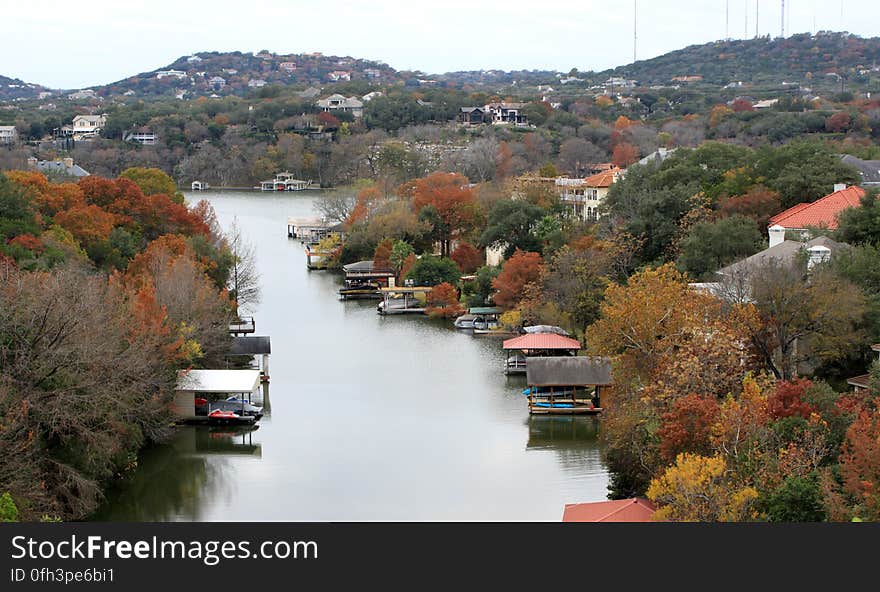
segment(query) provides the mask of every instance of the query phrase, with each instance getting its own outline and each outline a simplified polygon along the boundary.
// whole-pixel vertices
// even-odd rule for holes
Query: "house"
[[[289,73],[295,72],[297,69],[297,63],[288,61],[286,62],[281,62],[279,65],[279,69],[283,70]]]
[[[563,522],[652,522],[656,507],[651,501],[643,498],[630,498],[632,499],[616,500],[564,505]]]
[[[351,81],[351,73],[347,71],[341,71],[337,70],[331,72],[327,75],[330,80],[335,82],[342,81]]]
[[[267,85],[266,81],[261,79],[250,79],[248,82],[248,87],[253,88],[261,88]]]
[[[868,391],[871,386],[871,376],[870,373],[861,375],[847,379],[847,384],[852,387],[855,393],[863,393]],[[880,344],[875,344],[871,346],[871,350],[879,354],[880,356]]]
[[[239,71],[237,69],[229,68],[225,68],[221,71],[226,74],[232,76],[236,75]]]
[[[363,103],[355,97],[345,97],[340,94],[333,94],[326,98],[316,101],[316,105],[323,111],[327,112],[336,111],[352,113],[356,118],[362,117],[363,113]]]
[[[106,124],[106,115],[78,115],[73,118],[72,125],[63,130],[68,135],[72,135],[75,141],[97,137],[100,132]]]
[[[486,115],[486,111],[482,108],[478,107],[461,107],[457,118],[459,122],[468,125],[478,125],[484,123]]]
[[[862,180],[861,186],[869,187],[880,186],[880,160],[864,160],[851,155],[840,155],[841,161],[850,166],[858,170]]]
[[[624,171],[617,167],[594,174],[584,179],[557,178],[555,183],[562,202],[571,205],[574,215],[585,221],[597,221],[599,216],[599,205],[605,198],[612,185],[619,180]]]
[[[225,78],[218,76],[214,76],[208,80],[208,84],[216,90],[223,88],[227,82]]]
[[[67,95],[68,99],[73,100],[79,100],[92,99],[99,98],[93,90],[85,89],[87,90],[80,90],[73,93]]]
[[[15,126],[0,126],[0,144],[13,144],[17,141],[18,137],[17,131]]]
[[[187,73],[182,71],[172,69],[170,70],[162,70],[156,72],[156,79],[160,79],[168,77],[172,77],[180,79],[188,78]]]
[[[368,102],[375,98],[381,97],[385,94],[380,91],[373,91],[361,97],[363,102]]]
[[[74,177],[81,178],[91,174],[75,164],[72,158],[67,158],[51,161],[39,161],[32,156],[28,160],[28,167],[48,175]]]
[[[520,103],[500,103],[490,103],[483,108],[490,118],[491,122],[496,125],[503,124],[510,124],[518,126],[528,126],[528,118],[520,112],[526,104]]]
[[[320,96],[320,90],[314,87],[310,87],[303,91],[296,93],[299,97],[305,100],[313,100]]]
[[[668,158],[677,149],[675,148],[669,149],[664,147],[660,147],[654,152],[646,156],[637,162],[638,165],[660,164]]]
[[[371,68],[367,68],[363,70],[363,74],[368,78],[375,79],[381,77],[381,72],[379,69]]]
[[[197,55],[192,55],[187,58],[187,62],[191,64],[198,63],[202,62],[202,58]]]
[[[753,108],[757,110],[766,109],[772,107],[778,103],[779,99],[769,99],[758,101],[753,104]]]
[[[699,82],[703,80],[703,76],[699,75],[682,75],[676,76],[671,79],[672,82],[689,83]]]
[[[125,133],[123,139],[125,141],[137,142],[142,145],[155,145],[157,142],[157,136],[153,131],[146,127],[141,127]]]
[[[772,217],[769,222],[769,242],[770,248],[784,242],[787,231],[800,231],[803,235],[808,235],[808,229],[812,227],[820,227],[832,230],[837,229],[837,216],[844,210],[851,207],[859,207],[861,198],[866,194],[862,188],[855,186],[848,187],[844,184],[837,184],[834,188],[834,192],[814,202],[798,204]]]

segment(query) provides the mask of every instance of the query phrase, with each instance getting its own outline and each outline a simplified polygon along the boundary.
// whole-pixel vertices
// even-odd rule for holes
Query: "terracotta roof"
[[[837,217],[841,211],[851,207],[859,207],[861,198],[866,194],[862,188],[855,186],[850,186],[845,189],[837,191],[814,202],[798,204],[772,217],[769,222],[769,226],[779,225],[785,228],[802,229],[811,226],[821,226],[831,229],[837,229]]]
[[[630,499],[574,504],[566,504],[563,516],[563,522],[651,522],[656,508],[649,500],[641,498],[632,498]]]
[[[847,384],[854,387],[862,389],[869,389],[870,387],[871,378],[870,374],[861,375],[847,379]]]
[[[534,334],[528,334],[503,341],[503,350],[579,350],[581,346],[578,340],[553,333],[538,333]]]
[[[609,187],[616,181],[615,177],[620,171],[619,169],[616,168],[598,173],[589,177],[584,180],[584,185],[588,187]]]

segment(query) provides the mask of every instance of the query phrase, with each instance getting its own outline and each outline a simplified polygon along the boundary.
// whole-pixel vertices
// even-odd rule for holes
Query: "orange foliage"
[[[791,381],[781,381],[776,384],[775,391],[768,398],[768,412],[774,420],[787,417],[798,416],[808,419],[812,413],[816,412],[813,406],[803,400],[803,396],[808,388],[812,386],[812,382],[805,378],[798,378]]]
[[[497,155],[496,156],[496,179],[501,180],[509,176],[511,172],[512,160],[512,152],[507,142],[506,141],[502,141],[499,146]]]
[[[393,244],[393,239],[387,238],[382,241],[377,246],[374,252],[374,257],[373,261],[374,269],[391,269],[390,257]]]
[[[615,122],[614,126],[616,130],[624,130],[636,123],[622,114]]]
[[[456,263],[463,274],[468,274],[472,273],[484,263],[484,256],[480,251],[470,244],[466,242],[462,242],[451,252],[451,259]]]
[[[8,244],[13,245],[17,245],[29,250],[39,253],[43,251],[45,247],[42,241],[38,238],[30,234],[23,234],[15,237],[8,241]]]
[[[702,396],[695,394],[690,394],[675,400],[670,410],[662,415],[662,423],[656,434],[660,439],[660,453],[666,461],[671,462],[682,452],[696,453],[709,455],[713,452],[711,443],[712,427],[720,415],[720,408],[715,398]]]
[[[755,186],[745,194],[731,197],[723,198],[719,201],[719,211],[723,217],[736,214],[740,214],[754,219],[763,232],[768,225],[769,218],[782,210],[779,194],[762,186]]]
[[[540,254],[532,252],[524,252],[518,249],[504,265],[501,273],[492,280],[492,286],[496,291],[493,299],[498,306],[509,309],[514,307],[524,295],[524,289],[527,285],[537,281],[540,277],[543,264],[543,260]]]
[[[133,258],[126,271],[126,277],[136,283],[140,283],[145,276],[150,273],[151,269],[160,258],[169,256],[173,259],[184,255],[190,248],[184,236],[178,235],[163,235],[150,242],[144,251],[138,254]]]
[[[398,275],[399,278],[405,278],[411,270],[415,264],[417,260],[415,253],[410,253],[404,260],[400,271]]]
[[[116,217],[112,214],[95,205],[79,205],[58,213],[55,217],[55,222],[69,231],[81,244],[86,245],[103,241],[108,238],[116,222]]]
[[[427,296],[427,306],[426,311],[428,315],[434,317],[453,318],[462,314],[464,310],[460,304],[458,292],[454,286],[447,282],[434,286]]]
[[[626,142],[620,142],[614,149],[612,157],[612,161],[614,165],[619,167],[624,168],[637,161],[639,156],[638,148]]]
[[[349,228],[356,223],[367,219],[374,205],[380,201],[382,197],[381,193],[376,186],[371,186],[363,189],[358,192],[355,205],[348,217],[345,224]]]
[[[840,459],[841,472],[845,491],[856,499],[859,506],[858,517],[864,520],[880,521],[880,414],[875,410],[862,410],[853,424],[848,428]]]
[[[745,99],[737,99],[732,103],[731,107],[734,113],[747,112],[754,111],[754,108],[751,102]]]

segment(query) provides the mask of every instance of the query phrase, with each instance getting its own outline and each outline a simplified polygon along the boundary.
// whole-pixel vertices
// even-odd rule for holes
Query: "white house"
[[[338,71],[333,71],[328,74],[329,79],[333,81],[351,81],[351,73],[347,71],[340,71],[336,70]]]
[[[181,71],[171,69],[173,70],[164,70],[156,72],[156,78],[161,79],[167,77],[174,77],[180,79],[188,78],[186,72]]]
[[[291,62],[282,62],[279,64],[279,68],[289,73],[291,73],[297,70],[297,65],[295,62]]]
[[[157,142],[157,135],[151,130],[145,127],[141,127],[126,133],[124,136],[124,141],[130,141],[138,143],[142,145],[155,145]]]
[[[253,88],[261,88],[267,85],[266,81],[261,79],[250,79],[248,82],[248,87]]]
[[[214,87],[215,90],[218,90],[226,85],[227,82],[225,78],[219,76],[215,76],[210,78],[208,82],[210,86]]]
[[[17,140],[18,135],[15,126],[0,126],[0,144],[14,144]]]
[[[75,139],[79,139],[93,137],[97,136],[106,123],[106,115],[78,115],[73,118],[72,127],[72,133]]]
[[[190,63],[200,63],[203,59],[197,55],[192,55],[187,58],[187,62]]]
[[[88,89],[84,90],[80,90],[73,93],[67,95],[69,100],[80,100],[97,98],[95,91]]]

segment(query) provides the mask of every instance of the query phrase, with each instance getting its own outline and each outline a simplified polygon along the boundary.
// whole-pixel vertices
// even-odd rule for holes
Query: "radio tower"
[[[633,53],[633,62],[637,61],[637,0],[634,0],[634,26],[633,30],[634,34]]]
[[[784,38],[785,36],[785,0],[781,0],[781,37]]]

